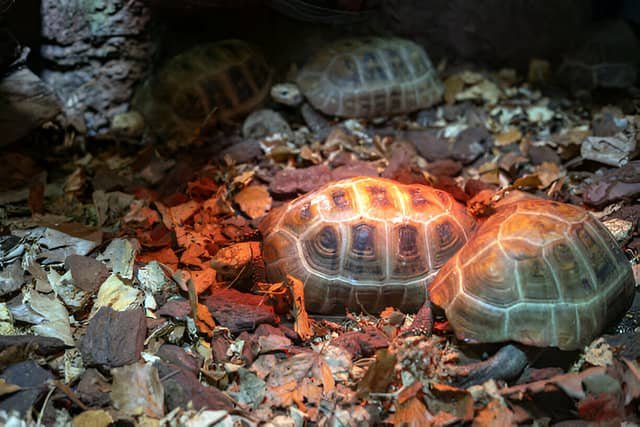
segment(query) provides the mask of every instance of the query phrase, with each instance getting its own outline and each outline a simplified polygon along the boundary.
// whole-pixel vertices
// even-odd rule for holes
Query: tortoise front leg
[[[528,363],[528,358],[524,351],[511,343],[502,347],[498,352],[488,359],[483,361],[461,365],[453,365],[447,368],[451,375],[457,378],[452,384],[462,388],[466,388],[475,385],[481,384],[491,379],[498,380],[509,380],[515,378],[521,373]]]

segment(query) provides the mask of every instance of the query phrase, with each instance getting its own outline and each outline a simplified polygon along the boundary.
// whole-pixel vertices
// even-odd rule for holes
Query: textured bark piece
[[[299,193],[305,193],[313,190],[331,181],[331,171],[327,165],[318,165],[306,168],[296,169],[287,169],[277,172],[270,184],[269,188],[271,192],[277,195],[291,195]]]
[[[584,190],[583,199],[585,203],[592,206],[599,207],[616,202],[615,201],[632,199],[640,194],[640,160],[630,162],[621,168],[610,170],[601,177],[596,177],[593,183],[587,185]]]
[[[22,416],[26,415],[33,405],[47,392],[48,388],[47,382],[55,377],[52,373],[42,368],[32,360],[12,364],[0,376],[7,383],[17,385],[24,389],[5,397],[0,403],[0,410],[11,411],[17,411]]]
[[[185,350],[178,346],[169,344],[163,344],[158,350],[156,355],[168,363],[178,366],[195,375],[197,375],[203,360],[199,355],[197,357],[186,352]]]
[[[49,86],[27,68],[18,68],[3,77],[0,81],[0,98],[2,102],[0,106],[0,130],[2,134],[0,146],[8,145],[26,136],[45,122],[52,119],[61,112],[62,108],[60,102]]]
[[[179,366],[161,361],[155,364],[158,370],[165,393],[165,402],[168,412],[179,407],[186,408],[190,400],[193,404],[193,408],[197,410],[204,409],[229,411],[233,409],[233,402],[228,396],[218,389],[214,387],[204,385],[199,382],[195,374]]]
[[[550,162],[556,164],[562,163],[560,157],[555,150],[547,146],[535,146],[531,145],[528,150],[528,155],[534,165],[539,165],[545,162]]]
[[[207,297],[204,303],[211,312],[218,324],[228,328],[233,333],[237,333],[255,329],[259,324],[266,323],[277,325],[278,319],[272,307],[264,304],[263,297],[255,295],[244,293],[231,289],[220,289],[212,291],[212,296]]]
[[[459,175],[462,170],[462,165],[460,162],[448,159],[438,160],[426,166],[426,171],[430,174],[437,177],[455,177]]]
[[[131,364],[138,360],[143,349],[146,330],[144,310],[140,308],[132,310],[120,311],[115,311],[108,307],[103,307],[94,315],[89,324],[85,335],[80,341],[80,350],[87,366],[98,366],[105,369]]]
[[[147,2],[140,0],[129,1],[119,0],[108,2],[62,2],[55,0],[44,0],[41,5],[42,21],[42,34],[47,42],[41,47],[41,53],[49,67],[42,72],[43,79],[53,87],[63,99],[69,114],[82,117],[90,133],[107,130],[111,120],[116,114],[125,112],[135,84],[143,76],[151,55],[148,32],[151,15]]]
[[[403,136],[414,143],[420,155],[429,161],[442,160],[451,156],[451,147],[445,138],[439,136],[437,131],[428,130],[428,131],[406,131]]]
[[[378,328],[369,328],[362,332],[354,331],[345,333],[331,340],[331,344],[343,348],[349,352],[354,360],[361,357],[367,357],[373,355],[376,350],[388,347],[389,343],[387,338]]]
[[[406,184],[420,182],[421,174],[415,173],[412,169],[412,164],[417,155],[417,151],[415,146],[411,141],[401,140],[391,144],[389,162],[381,176],[385,178],[393,179]]]
[[[110,383],[97,369],[90,368],[85,371],[76,387],[76,392],[81,400],[90,407],[101,407],[107,405],[111,400],[110,393],[112,388]]]
[[[109,272],[105,264],[90,257],[77,255],[69,255],[65,261],[65,267],[71,270],[71,273],[75,286],[87,292],[92,292],[98,289],[103,282],[109,277]]]
[[[480,155],[484,154],[491,146],[492,140],[491,136],[487,130],[483,127],[470,127],[461,132],[457,137],[452,149],[452,157],[466,164],[470,163],[477,159]]]

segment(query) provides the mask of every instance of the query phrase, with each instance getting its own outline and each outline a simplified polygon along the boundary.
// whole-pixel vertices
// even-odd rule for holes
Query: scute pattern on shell
[[[426,296],[426,284],[434,277],[438,270],[470,237],[475,227],[475,220],[447,193],[422,185],[403,185],[382,178],[358,177],[332,183],[272,211],[260,227],[264,237],[264,256],[269,280],[280,281],[289,273],[304,282],[307,310],[318,313],[340,313],[344,310],[378,312],[389,305],[406,311],[415,311],[424,303]]]
[[[269,91],[272,73],[263,56],[244,41],[236,40],[226,40],[217,42],[198,45],[168,60],[153,77],[144,83],[133,98],[132,105],[145,116],[147,121],[157,133],[166,139],[175,138],[188,138],[211,117],[221,122],[246,114],[260,106]]]
[[[635,283],[630,265],[624,254],[606,228],[588,212],[576,206],[545,200],[525,200],[507,204],[480,226],[474,238],[449,260],[429,287],[430,299],[434,304],[443,308],[458,338],[472,342],[500,342],[512,340],[535,346],[554,346],[567,350],[581,348],[602,332],[607,325],[622,315],[632,301]]]
[[[298,85],[314,107],[327,114],[345,117],[372,117],[409,112],[428,107],[439,101],[443,94],[444,89],[431,62],[423,48],[411,41],[397,38],[366,37],[341,40],[327,46],[319,51],[302,69],[297,78]]]

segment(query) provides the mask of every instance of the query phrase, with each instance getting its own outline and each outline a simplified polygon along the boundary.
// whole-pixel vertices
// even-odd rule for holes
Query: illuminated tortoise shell
[[[422,185],[403,185],[382,178],[358,177],[329,184],[272,211],[260,227],[264,237],[264,257],[269,281],[281,281],[288,273],[303,281],[306,306],[311,313],[344,313],[345,309],[357,312],[378,312],[390,305],[404,311],[415,311],[425,302],[426,286],[440,268],[467,240],[475,227],[475,220],[448,193]]]
[[[225,122],[246,114],[260,106],[269,92],[272,73],[263,56],[244,41],[237,40],[226,40],[217,42],[198,45],[168,60],[137,92],[133,100],[133,107],[141,112],[152,129],[166,139],[177,138],[189,138],[205,123],[214,119],[219,122]]]
[[[535,346],[555,346],[565,350],[581,348],[601,333],[608,324],[622,316],[632,302],[635,284],[630,264],[614,239],[603,225],[588,212],[576,206],[545,200],[534,199],[507,204],[480,226],[473,239],[448,261],[429,287],[429,297],[434,304],[444,308],[447,317],[458,338],[471,342],[499,342],[512,340]]]
[[[431,62],[423,48],[411,41],[398,38],[367,37],[341,40],[329,45],[317,52],[302,69],[297,78],[297,84],[313,106],[326,114],[345,117],[374,117],[409,112],[428,107],[440,100],[443,93],[443,87]]]

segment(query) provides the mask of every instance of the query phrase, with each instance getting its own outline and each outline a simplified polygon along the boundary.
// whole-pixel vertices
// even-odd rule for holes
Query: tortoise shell
[[[398,38],[369,37],[340,40],[319,51],[302,69],[297,78],[297,83],[306,97],[315,108],[329,115],[348,117],[374,117],[409,112],[428,107],[440,100],[443,94],[443,87],[431,62],[423,48],[411,41]]]
[[[621,316],[632,302],[635,283],[630,264],[614,239],[603,225],[588,212],[576,206],[538,199],[521,201],[505,205],[479,227],[473,239],[448,261],[429,287],[429,296],[432,302],[443,309],[458,338],[471,342],[499,342],[512,340],[535,346],[553,346],[568,350],[581,348],[602,332],[608,324]]]
[[[225,40],[218,42],[198,45],[172,58],[159,69],[155,76],[148,80],[137,92],[133,100],[133,106],[144,115],[147,122],[158,134],[166,139],[191,137],[197,129],[213,117],[221,123],[248,113],[258,107],[269,93],[272,74],[262,55],[245,42],[238,40]]]
[[[272,211],[261,225],[264,238],[264,258],[268,281],[281,281],[288,273],[303,281],[306,306],[309,311],[319,313],[344,313],[345,309],[356,311],[378,312],[390,305],[404,311],[415,311],[424,303],[426,296],[426,284],[433,278],[440,267],[467,241],[475,226],[475,220],[448,193],[422,185],[403,185],[382,178],[358,177],[335,182],[322,187]]]

